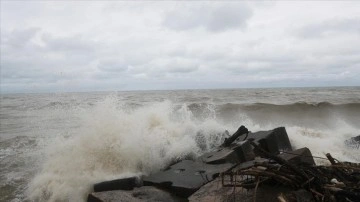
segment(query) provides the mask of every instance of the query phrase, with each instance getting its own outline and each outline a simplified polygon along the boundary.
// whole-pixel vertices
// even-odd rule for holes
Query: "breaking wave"
[[[119,101],[116,97],[110,96],[92,106],[80,109],[73,109],[69,115],[77,117],[80,121],[79,127],[70,129],[66,135],[52,138],[46,150],[46,155],[41,168],[29,185],[27,191],[28,199],[35,201],[81,201],[86,199],[87,194],[91,191],[93,183],[133,175],[146,175],[163,168],[170,163],[186,158],[193,158],[221,144],[224,138],[224,131],[228,129],[231,134],[242,124],[252,131],[272,129],[281,126],[285,126],[290,137],[291,143],[296,148],[307,146],[314,155],[323,157],[325,153],[331,152],[333,156],[340,160],[360,162],[358,151],[344,147],[344,141],[352,136],[358,135],[360,127],[354,124],[359,122],[360,107],[358,103],[336,105],[328,103],[296,103],[288,105],[278,105],[262,103],[252,104],[227,104],[195,103],[180,104],[169,101],[138,105],[133,105]]]

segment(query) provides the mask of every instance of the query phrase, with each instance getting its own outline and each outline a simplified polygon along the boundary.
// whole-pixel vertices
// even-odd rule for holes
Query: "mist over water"
[[[247,89],[219,90],[158,91],[99,93],[85,93],[1,95],[0,166],[5,169],[0,170],[0,201],[82,201],[90,191],[92,183],[133,175],[146,175],[157,171],[172,162],[185,158],[193,158],[221,144],[224,139],[223,131],[227,130],[231,133],[235,132],[240,125],[245,125],[250,131],[266,130],[281,126],[285,126],[292,144],[294,148],[309,147],[313,155],[322,157],[329,152],[336,158],[343,161],[360,162],[359,150],[349,149],[343,144],[346,139],[360,134],[360,87],[355,87],[341,88]]]

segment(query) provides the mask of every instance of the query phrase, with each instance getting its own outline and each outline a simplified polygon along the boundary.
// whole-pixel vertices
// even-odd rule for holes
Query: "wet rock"
[[[130,177],[128,178],[118,179],[109,181],[101,182],[94,185],[94,192],[98,192],[114,190],[131,190],[135,187],[137,187],[141,186],[142,183],[140,178],[136,177]]]
[[[175,196],[174,196],[167,192],[157,188],[149,186],[142,186],[144,187],[136,188],[131,191],[118,190],[114,191],[99,192],[95,192],[88,195],[88,197],[87,201],[90,202],[161,202],[159,201],[168,202],[175,202],[184,200]]]
[[[210,164],[234,163],[239,163],[249,161],[254,159],[255,155],[251,146],[248,141],[243,141],[236,144],[233,144],[228,147],[221,147],[216,150],[217,151],[207,153],[199,157],[203,162]]]
[[[279,154],[282,150],[291,151],[292,147],[286,131],[284,127],[280,127],[269,131],[261,131],[253,133],[250,133],[248,138],[254,139],[254,140],[260,147],[269,152],[273,154]]]
[[[143,178],[144,185],[152,185],[161,187],[169,190],[174,193],[178,194],[179,196],[183,196],[187,197],[193,193],[205,184],[211,181],[219,175],[219,173],[227,171],[232,168],[235,164],[230,163],[220,164],[212,165],[214,164],[208,164],[198,161],[185,160],[169,167],[168,169]]]
[[[294,165],[315,165],[315,162],[312,155],[311,151],[308,148],[304,147],[306,148],[296,149],[298,150],[291,151],[277,155],[280,157],[284,159],[290,163]]]

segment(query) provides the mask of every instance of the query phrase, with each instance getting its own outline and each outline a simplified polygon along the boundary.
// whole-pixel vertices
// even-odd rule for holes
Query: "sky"
[[[79,1],[0,1],[1,50],[0,54],[1,66],[0,89],[2,93],[109,91],[191,89],[281,87],[340,86],[360,86],[360,1],[228,1],[224,2],[208,1]]]

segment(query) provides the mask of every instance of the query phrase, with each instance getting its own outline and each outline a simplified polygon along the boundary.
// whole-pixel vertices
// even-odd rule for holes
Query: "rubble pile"
[[[274,186],[282,186],[291,187],[294,191],[286,194],[280,193],[278,197],[279,201],[303,201],[296,198],[296,191],[302,195],[307,195],[307,201],[360,201],[360,164],[341,162],[337,161],[329,154],[326,155],[331,164],[327,166],[323,165],[319,166],[315,165],[310,152],[307,148],[304,148],[290,152],[284,153],[280,155],[272,155],[252,142],[255,149],[259,151],[265,159],[261,161],[255,161],[249,166],[240,166],[228,172],[222,174],[222,185],[229,187],[239,187],[247,189],[255,189],[264,184]],[[231,180],[226,184],[225,179],[227,177]]]
[[[227,138],[221,146],[212,152],[206,153],[194,160],[183,160],[149,176],[141,177],[133,177],[98,183],[94,185],[94,192],[88,195],[88,202],[139,201],[267,201],[295,202],[306,201],[360,201],[360,164],[338,161],[329,154],[325,157],[330,161],[330,165],[316,165],[310,149],[304,148],[293,150],[284,126],[268,131],[261,131],[254,133],[249,132],[246,127],[241,126],[231,137]],[[241,138],[244,134],[246,138]]]

